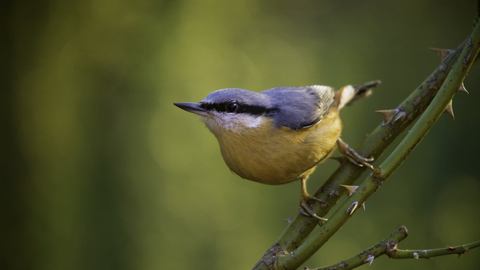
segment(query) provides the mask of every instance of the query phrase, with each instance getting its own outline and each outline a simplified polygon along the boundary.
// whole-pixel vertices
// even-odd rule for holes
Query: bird
[[[178,107],[188,112],[198,115],[218,140],[222,156],[229,169],[242,178],[269,185],[277,185],[289,183],[297,180],[301,181],[300,213],[322,220],[327,219],[317,216],[307,205],[312,199],[323,202],[307,192],[306,182],[317,166],[331,156],[336,148],[351,162],[358,166],[374,169],[370,163],[374,159],[361,156],[346,144],[340,137],[343,125],[338,112],[345,106],[352,104],[370,95],[380,81],[377,80],[354,86],[348,85],[335,92],[332,87],[323,85],[314,85],[299,87],[279,87],[257,92],[236,88],[220,89],[209,94],[201,101],[197,103],[189,102],[173,103]]]

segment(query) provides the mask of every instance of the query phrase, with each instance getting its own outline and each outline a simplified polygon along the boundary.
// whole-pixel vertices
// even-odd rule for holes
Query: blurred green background
[[[198,118],[173,106],[173,102],[198,101],[215,89],[237,87],[258,91],[274,87],[325,84],[336,88],[380,78],[383,83],[370,98],[341,112],[344,123],[343,139],[354,147],[383,120],[374,110],[394,108],[435,69],[440,60],[428,47],[455,48],[470,34],[477,1],[416,0],[412,1],[252,1],[192,1],[46,1],[35,1],[10,1],[1,7],[0,144],[0,269],[250,269],[271,245],[286,226],[285,219],[298,213],[300,182],[277,186],[267,186],[243,180],[229,171],[223,161],[215,138]],[[480,206],[479,135],[480,68],[478,62],[464,83],[471,94],[459,93],[454,100],[455,122],[447,115],[443,116],[410,158],[368,202],[366,211],[360,211],[305,265],[315,267],[334,263],[351,256],[376,243],[404,224],[411,234],[399,248],[422,249],[458,245],[480,240],[479,217]],[[457,260],[457,256],[438,257],[432,260],[390,260],[385,257],[377,259],[369,269],[479,269],[480,250],[473,250]],[[308,181],[311,193],[338,167],[335,161],[327,160]]]

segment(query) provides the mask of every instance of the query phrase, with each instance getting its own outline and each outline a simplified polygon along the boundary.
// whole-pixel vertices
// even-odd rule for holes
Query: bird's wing
[[[335,93],[332,87],[320,85],[311,85],[313,86],[299,87],[283,87],[266,90],[260,93],[268,96],[272,105],[273,113],[271,114],[277,124],[294,130],[311,127],[321,121],[328,115],[330,106],[334,100]]]

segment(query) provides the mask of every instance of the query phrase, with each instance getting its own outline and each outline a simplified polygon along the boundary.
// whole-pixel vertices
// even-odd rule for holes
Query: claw
[[[305,216],[310,216],[322,221],[326,221],[329,220],[321,217],[320,217],[313,212],[309,207],[308,202],[313,199],[323,203],[325,202],[315,197],[308,195],[302,195],[301,198],[299,210],[301,214],[302,214]]]
[[[338,138],[337,142],[339,151],[344,155],[346,156],[348,160],[357,166],[362,167],[366,167],[374,171],[374,167],[368,162],[371,162],[375,159],[371,158],[367,158],[363,157],[357,153],[354,149],[351,148],[339,138]]]
[[[314,200],[318,201],[322,203],[326,203],[325,202],[318,198],[312,196],[307,193],[306,188],[306,182],[307,178],[302,178],[301,180],[302,184],[301,188],[301,194],[299,211],[302,215],[307,216],[313,217],[321,221],[327,221],[327,219],[320,217],[310,209],[308,203],[310,200]]]

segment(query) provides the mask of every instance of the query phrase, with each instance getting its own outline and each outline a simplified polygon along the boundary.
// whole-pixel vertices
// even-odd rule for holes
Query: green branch
[[[358,192],[348,199],[346,203],[317,231],[316,235],[310,235],[317,223],[315,219],[297,215],[273,245],[258,262],[254,269],[294,269],[307,259],[327,241],[348,219],[351,215],[346,215],[348,209],[352,210],[351,214],[362,203],[394,172],[426,134],[436,120],[447,106],[457,89],[465,77],[478,52],[478,23],[472,37],[443,59],[439,67],[403,102],[393,110],[389,110],[389,114],[385,113],[385,121],[380,125],[367,137],[363,141],[356,151],[365,156],[372,156],[377,159],[381,156],[387,147],[426,109],[441,87],[444,92],[452,93],[450,98],[436,98],[435,104],[429,107],[435,109],[428,114],[434,117],[424,118],[427,127],[419,126],[416,130],[409,133],[408,140],[404,140],[397,150],[372,174],[372,180],[363,182]],[[343,161],[340,167],[314,195],[327,203],[323,204],[316,203],[312,205],[312,210],[324,217],[346,191],[339,185],[354,183],[365,170],[354,166],[347,161]],[[417,140],[412,142],[413,134]]]
[[[472,249],[480,246],[480,241],[464,245],[453,247],[449,247],[437,249],[425,250],[401,250],[397,249],[397,244],[408,236],[408,231],[403,225],[401,228],[389,236],[373,246],[350,258],[344,261],[323,267],[314,269],[304,268],[311,270],[327,270],[342,269],[344,270],[353,269],[367,263],[371,265],[375,259],[385,254],[390,258],[397,259],[417,259],[422,258],[429,259],[434,257],[455,254],[461,255]]]
[[[412,258],[417,259],[422,258],[426,259],[430,259],[434,257],[449,255],[456,254],[459,256],[466,253],[470,250],[474,248],[480,247],[480,240],[475,242],[459,246],[451,247],[448,246],[444,248],[425,250],[396,250],[392,252],[386,253],[390,258],[397,259],[410,259]]]
[[[400,229],[394,232],[388,237],[384,239],[378,243],[356,255],[344,261],[323,267],[319,268],[311,269],[309,270],[327,270],[340,269],[344,270],[349,269],[353,269],[357,267],[367,263],[372,264],[374,259],[382,255],[391,253],[391,252],[396,250],[397,244],[408,236],[408,231],[403,225]]]
[[[477,24],[456,62],[449,71],[447,77],[431,104],[427,109],[404,139],[388,158],[366,179],[360,185],[356,193],[350,196],[336,212],[332,216],[326,224],[320,226],[320,229],[313,232],[309,236],[296,250],[291,252],[289,256],[280,256],[278,263],[285,269],[295,269],[317,251],[336,232],[348,221],[358,207],[368,199],[393,173],[405,160],[413,151],[418,144],[426,135],[433,125],[442,114],[461,85],[474,61],[474,60],[480,49],[480,24]],[[407,116],[396,120],[402,122]]]
[[[419,115],[425,110],[437,92],[447,75],[445,71],[451,69],[464,46],[463,44],[444,59],[438,68],[415,90],[411,93],[408,98],[397,106],[400,116],[403,112],[408,116],[401,122],[381,123],[370,135],[366,137],[356,149],[357,152],[366,156],[372,156],[377,160],[391,143],[404,132],[409,125],[416,120]],[[289,224],[271,248],[267,251],[254,268],[255,269],[270,269],[270,266],[274,265],[278,257],[288,253],[296,249],[299,245],[311,232],[317,226],[317,220],[301,215],[297,215]],[[326,216],[330,210],[340,200],[341,196],[345,194],[345,190],[339,185],[351,185],[361,176],[365,169],[356,166],[347,161],[343,161],[339,167],[325,182],[314,195],[327,203],[321,205],[317,203],[312,204],[312,209],[318,216]],[[416,106],[409,106],[416,103]]]

